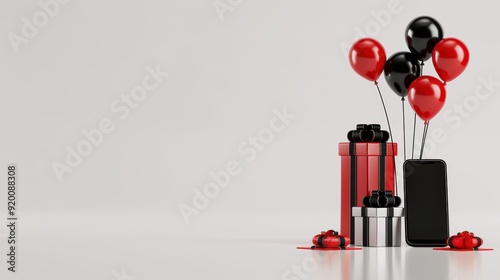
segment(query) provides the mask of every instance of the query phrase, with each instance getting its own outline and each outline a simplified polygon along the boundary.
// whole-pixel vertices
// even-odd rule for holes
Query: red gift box
[[[362,202],[363,198],[370,195],[372,190],[387,190],[392,191],[394,195],[397,195],[394,182],[394,158],[397,154],[397,143],[370,142],[372,143],[341,142],[339,145],[339,154],[341,158],[341,222],[340,233],[349,237],[354,241],[354,226],[352,214],[352,207],[360,207],[364,206]]]

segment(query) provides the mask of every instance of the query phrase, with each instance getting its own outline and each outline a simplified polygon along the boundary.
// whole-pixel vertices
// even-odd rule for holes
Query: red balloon
[[[386,56],[385,51],[382,45],[377,41],[373,39],[369,38],[364,38],[355,42],[351,48],[349,52],[349,59],[351,66],[354,70],[357,73],[361,76],[370,81],[376,81],[379,77],[383,71],[386,60]]]
[[[410,85],[408,91],[408,100],[411,107],[420,118],[426,122],[433,118],[442,108],[446,99],[446,91],[442,82],[436,78],[429,76],[421,76],[414,80]]]
[[[432,52],[432,58],[433,64],[438,75],[443,81],[448,82],[456,78],[464,71],[467,66],[469,59],[469,52],[467,46],[461,41],[455,38],[446,38],[437,43]]]

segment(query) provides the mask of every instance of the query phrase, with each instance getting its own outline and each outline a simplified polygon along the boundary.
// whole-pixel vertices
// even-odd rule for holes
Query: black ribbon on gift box
[[[393,195],[392,191],[387,190],[385,191],[377,190],[373,190],[371,196],[367,196],[363,198],[363,204],[367,207],[375,207],[379,208],[384,207],[398,207],[401,203],[401,198]]]
[[[347,137],[350,142],[349,146],[350,162],[350,201],[351,207],[356,206],[356,197],[357,199],[356,188],[357,184],[356,179],[357,176],[356,171],[356,165],[355,143],[386,143],[389,138],[389,134],[386,130],[381,130],[381,124],[356,124],[356,130],[352,130],[348,132]],[[387,145],[380,145],[379,168],[379,191],[385,191],[385,156],[387,153]],[[354,239],[354,219],[351,213],[350,239]]]
[[[389,138],[389,132],[382,130],[380,124],[357,124],[356,129],[348,132],[347,137],[350,142],[377,142],[386,143]]]

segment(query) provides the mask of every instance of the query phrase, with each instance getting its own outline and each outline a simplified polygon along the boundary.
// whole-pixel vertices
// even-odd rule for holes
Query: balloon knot
[[[403,98],[402,96],[401,101],[403,101],[404,103],[405,99],[404,96]]]
[[[421,66],[424,66],[424,61],[421,61]]]
[[[447,85],[446,81],[442,84],[445,86]]]
[[[373,82],[375,83],[373,84],[378,85],[378,82],[376,81]]]

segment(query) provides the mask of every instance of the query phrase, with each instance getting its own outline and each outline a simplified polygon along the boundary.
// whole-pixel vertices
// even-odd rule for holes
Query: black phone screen
[[[406,239],[408,244],[412,246],[446,246],[446,241],[449,235],[448,216],[447,189],[446,164],[441,160],[407,160],[404,165],[405,211],[405,217]]]

